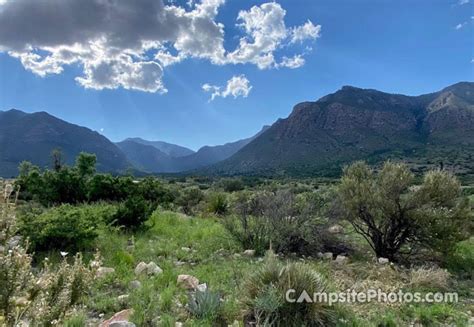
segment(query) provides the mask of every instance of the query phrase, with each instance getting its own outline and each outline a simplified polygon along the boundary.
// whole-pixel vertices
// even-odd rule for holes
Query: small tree
[[[362,162],[357,162],[345,169],[338,190],[338,201],[343,217],[351,223],[357,233],[361,234],[367,241],[378,257],[383,257],[393,260],[397,260],[397,255],[404,251],[404,245],[410,245],[409,253],[417,246],[445,252],[450,251],[456,242],[466,238],[469,234],[469,224],[473,225],[470,210],[467,200],[460,198],[461,191],[460,184],[456,178],[447,172],[438,170],[427,173],[424,178],[423,183],[419,186],[414,185],[414,176],[405,164],[386,162],[380,172],[376,173],[366,164]]]

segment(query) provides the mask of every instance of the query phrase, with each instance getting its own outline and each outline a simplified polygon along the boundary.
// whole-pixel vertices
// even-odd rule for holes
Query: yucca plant
[[[290,289],[294,289],[297,296],[304,291],[311,295],[317,292],[323,292],[327,290],[327,284],[323,276],[306,264],[300,263],[290,263],[284,264],[280,262],[273,252],[269,251],[266,255],[264,264],[248,277],[244,284],[243,290],[245,295],[243,302],[247,309],[247,320],[261,326],[330,326],[334,324],[336,308],[323,303],[290,303],[285,300],[285,294]]]
[[[188,309],[191,314],[195,317],[200,319],[204,319],[209,321],[213,321],[219,317],[221,306],[221,297],[219,293],[213,292],[207,289],[203,291],[197,291],[189,295]]]

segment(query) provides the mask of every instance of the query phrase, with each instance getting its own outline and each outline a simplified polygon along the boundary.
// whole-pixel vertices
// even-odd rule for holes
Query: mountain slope
[[[122,151],[133,165],[133,166],[141,171],[148,173],[159,172],[173,172],[174,170],[175,158],[170,157],[169,155],[159,150],[153,146],[140,143],[133,141],[133,139],[127,139],[116,144]]]
[[[182,157],[190,155],[196,152],[188,148],[181,146],[161,141],[149,141],[136,137],[134,138],[128,138],[123,141],[131,141],[142,144],[152,146],[159,150],[161,152],[171,157]]]
[[[17,167],[21,161],[26,160],[43,167],[51,164],[50,154],[53,149],[61,149],[65,160],[67,164],[73,164],[76,156],[82,151],[96,153],[98,162],[97,167],[99,171],[122,172],[130,166],[124,154],[111,142],[106,138],[98,133],[87,128],[68,123],[44,112],[38,112],[29,114],[13,109],[8,111],[0,111],[0,176],[10,177],[17,174]]]
[[[400,153],[409,156],[418,150],[435,149],[441,145],[447,149],[465,146],[467,151],[472,151],[474,139],[473,97],[474,93],[474,83],[463,82],[451,86],[435,93],[418,96],[410,96],[391,94],[369,89],[346,87],[315,102],[306,102],[296,105],[288,118],[279,120],[269,129],[230,158],[208,169],[205,173],[232,174],[257,173],[284,174],[312,174],[324,171],[339,171],[342,164],[357,159],[381,159]]]

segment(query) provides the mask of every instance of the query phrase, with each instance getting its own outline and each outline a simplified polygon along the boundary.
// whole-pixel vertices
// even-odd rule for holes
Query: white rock
[[[183,287],[187,289],[191,289],[195,290],[198,286],[199,284],[199,280],[195,277],[190,275],[182,274],[183,275],[178,275],[177,282],[178,285]]]
[[[101,267],[97,269],[96,276],[99,278],[105,277],[107,275],[111,274],[115,272],[115,270],[114,268],[106,267]]]
[[[331,252],[326,252],[322,254],[322,258],[324,259],[331,260],[333,259],[333,253]]]
[[[163,271],[157,264],[152,261],[147,265],[147,274],[150,275],[154,275],[161,274]]]
[[[344,232],[344,230],[342,226],[337,224],[336,224],[332,226],[331,225],[328,229],[328,232],[332,234],[339,234]]]
[[[387,264],[389,263],[389,259],[383,257],[379,257],[378,259],[378,263],[381,264]]]
[[[148,265],[144,262],[140,262],[136,267],[134,271],[135,273],[135,275],[139,275],[144,274],[147,272]]]
[[[181,250],[185,252],[189,252],[192,250],[188,247],[181,247]]]
[[[335,260],[335,262],[339,264],[346,263],[348,261],[348,257],[347,257],[343,255],[338,255]]]
[[[250,257],[255,255],[255,250],[249,249],[245,250],[245,252],[244,250],[243,255],[248,256]]]
[[[129,298],[129,295],[127,294],[122,295],[118,296],[117,301],[118,299],[119,303],[126,303]]]
[[[201,292],[205,292],[207,289],[207,284],[205,283],[201,283],[203,284],[199,284],[196,289]]]
[[[107,326],[112,327],[135,327],[137,326],[133,323],[128,321],[114,321]]]
[[[141,282],[137,280],[133,280],[129,283],[129,287],[132,289],[137,289],[141,287]]]
[[[175,327],[183,327],[183,323],[181,322],[176,322],[175,325]]]

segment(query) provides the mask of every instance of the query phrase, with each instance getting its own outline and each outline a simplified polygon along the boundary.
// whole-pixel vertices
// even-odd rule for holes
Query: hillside
[[[334,93],[326,96],[315,102],[306,102],[296,105],[288,118],[279,120],[270,128],[230,158],[206,170],[205,173],[230,174],[333,174],[340,172],[341,165],[355,159],[364,159],[375,162],[388,157],[405,159],[428,163],[439,159],[461,169],[463,173],[473,174],[474,164],[469,158],[474,152],[474,82],[461,82],[434,93],[418,96],[408,96],[346,86]]]
[[[168,156],[178,158],[176,157],[181,157],[193,154],[196,152],[188,148],[182,146],[161,141],[150,141],[137,137],[133,138],[128,138],[123,141],[131,141],[142,144],[152,146]]]
[[[75,157],[82,151],[93,153],[97,155],[98,163],[97,167],[99,171],[120,172],[124,171],[130,166],[124,154],[111,142],[106,138],[98,133],[87,128],[68,123],[44,112],[38,112],[29,114],[21,111],[12,109],[8,111],[0,111],[0,176],[9,177],[16,175],[18,164],[25,160],[29,161],[41,167],[49,166],[51,162],[51,152],[55,149],[60,149],[67,164],[74,164]]]

